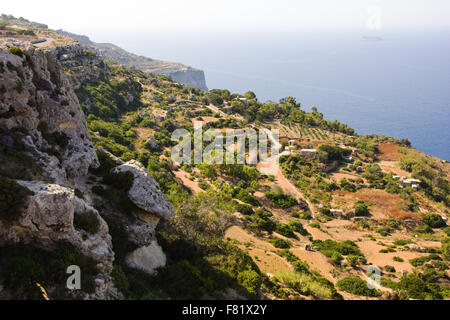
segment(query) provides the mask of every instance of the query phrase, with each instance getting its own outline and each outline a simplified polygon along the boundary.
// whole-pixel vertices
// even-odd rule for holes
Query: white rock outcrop
[[[149,246],[140,248],[136,250],[128,256],[126,262],[129,267],[139,269],[151,275],[155,274],[157,268],[164,267],[166,264],[166,257],[162,249],[155,239]]]
[[[159,185],[152,176],[148,173],[143,165],[137,161],[132,160],[124,164],[113,169],[113,172],[131,172],[134,177],[134,182],[128,193],[130,200],[139,208],[149,213],[156,215],[161,218],[168,219],[175,215],[172,205],[161,191]]]

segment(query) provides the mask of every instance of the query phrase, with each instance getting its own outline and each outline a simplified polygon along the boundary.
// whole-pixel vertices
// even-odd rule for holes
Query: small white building
[[[401,177],[400,180],[401,186],[404,187],[411,187],[415,189],[419,189],[421,185],[422,181],[417,179],[408,179],[405,177]]]
[[[238,98],[238,102],[239,101],[245,104],[246,107],[248,107],[250,103],[249,103],[248,99],[244,98]]]

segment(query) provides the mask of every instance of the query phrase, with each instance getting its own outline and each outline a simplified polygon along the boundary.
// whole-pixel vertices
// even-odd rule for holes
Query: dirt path
[[[212,111],[212,112],[217,113],[221,115],[221,117],[228,118],[233,118],[237,120],[243,121],[244,119],[243,117],[237,114],[231,115],[227,114],[221,110],[217,107],[211,104],[206,106],[206,107]]]
[[[277,185],[278,185],[282,188],[284,192],[290,194],[299,200],[302,200],[306,202],[313,216],[316,216],[316,211],[315,213],[313,205],[293,184],[293,183],[286,178],[281,171],[281,169],[280,168],[275,176],[275,177],[277,181]]]
[[[43,47],[53,42],[55,40],[51,38],[45,38],[45,41],[33,44],[34,46],[39,47]]]
[[[202,192],[205,190],[203,190],[199,187],[197,182],[189,179],[190,175],[190,174],[182,170],[180,170],[174,172],[175,176],[182,181],[183,185],[184,185],[192,190],[194,194],[197,194]]]
[[[285,193],[295,197],[298,200],[302,200],[306,202],[313,216],[316,216],[316,213],[312,204],[297,188],[297,187],[284,176],[279,165],[279,158],[285,155],[290,155],[290,151],[286,151],[274,156],[273,156],[268,159],[267,163],[258,163],[257,168],[261,173],[266,174],[273,174],[276,180],[277,184]],[[281,145],[274,137],[271,131],[264,129],[272,143],[280,149],[281,149]]]

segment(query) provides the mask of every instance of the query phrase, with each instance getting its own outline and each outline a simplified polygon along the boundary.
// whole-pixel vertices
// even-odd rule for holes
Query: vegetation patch
[[[360,296],[371,297],[379,297],[380,293],[375,289],[372,290],[368,288],[367,283],[367,282],[359,278],[345,278],[337,282],[337,285],[340,290],[356,295]]]
[[[423,220],[426,224],[432,228],[442,228],[446,226],[447,225],[445,220],[440,215],[433,213],[428,213],[423,215]]]
[[[80,229],[85,231],[90,234],[94,234],[98,233],[100,225],[100,223],[98,219],[96,214],[91,211],[86,213],[80,214],[74,214],[74,225],[76,229]]]
[[[34,193],[27,188],[19,185],[16,181],[0,177],[0,219],[7,221],[13,221],[19,218],[21,213],[22,206],[24,205],[25,201],[28,196],[34,195]]]
[[[283,209],[288,209],[298,204],[298,201],[294,198],[288,195],[283,194],[279,193],[269,192],[265,194],[268,199],[276,206]]]
[[[95,283],[94,278],[99,272],[96,266],[96,262],[80,253],[72,244],[64,242],[59,242],[53,251],[48,251],[32,246],[4,246],[0,248],[0,273],[4,282],[5,288],[15,297],[35,300],[42,300],[42,295],[36,285],[37,282],[47,289],[53,288],[50,294],[50,298],[55,299],[62,299],[67,298],[68,294],[66,286],[67,276],[66,270],[69,266],[76,265],[80,267],[83,272],[81,283],[82,291],[88,293],[93,293],[95,289]]]
[[[343,300],[342,296],[337,291],[332,283],[314,271],[312,271],[306,263],[302,261],[288,250],[278,251],[279,255],[285,258],[289,261],[295,270],[292,272],[281,272],[276,275],[275,280],[280,282],[287,286],[299,294],[310,296],[320,299]]]
[[[269,242],[277,248],[282,249],[289,249],[293,246],[292,245],[290,242],[283,239],[277,238],[273,239],[272,238]]]

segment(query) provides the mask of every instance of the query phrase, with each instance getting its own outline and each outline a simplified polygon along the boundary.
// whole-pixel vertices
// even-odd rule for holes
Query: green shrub
[[[255,213],[252,207],[248,205],[238,203],[236,206],[236,210],[240,213],[247,216],[253,215]]]
[[[393,260],[397,262],[404,262],[404,259],[401,258],[397,256],[393,257]]]
[[[352,267],[356,267],[361,263],[365,263],[366,261],[366,259],[358,255],[348,255],[346,259],[348,264]]]
[[[312,220],[313,216],[312,215],[309,211],[305,212],[300,213],[300,218],[306,220]]]
[[[371,204],[370,203],[366,203],[363,201],[360,200],[356,201],[356,202],[354,207],[356,215],[356,216],[360,217],[365,216],[369,216],[370,214],[369,208]]]
[[[199,180],[198,185],[202,190],[208,190],[210,187],[210,185],[204,181],[200,181]]]
[[[41,131],[42,135],[49,145],[58,146],[62,149],[65,149],[69,143],[70,140],[68,136],[63,132],[54,132],[50,133],[48,128],[48,124],[44,121],[41,121],[38,126],[38,130]]]
[[[277,238],[273,239],[272,238],[269,242],[277,248],[282,249],[289,249],[293,246],[292,245],[290,242],[283,239]]]
[[[282,272],[278,273],[274,279],[283,283],[292,289],[304,295],[310,295],[317,298],[325,299],[342,300],[343,298],[336,290],[332,282],[326,279],[316,272],[310,270],[309,265],[302,261],[291,252],[287,250],[283,250],[276,253],[280,256],[286,258],[289,263],[293,266],[295,272],[290,272],[286,273]]]
[[[276,206],[283,209],[288,209],[298,204],[298,201],[294,198],[288,195],[277,193],[272,192],[268,192],[265,194],[268,199]]]
[[[432,228],[441,228],[446,226],[446,223],[444,219],[440,215],[433,213],[428,213],[423,215],[423,220],[426,224]]]
[[[83,199],[84,195],[83,194],[79,189],[75,189],[74,192],[75,196],[81,199]]]
[[[319,149],[319,153],[318,158],[319,162],[326,163],[333,161],[338,161],[342,160],[344,156],[349,154],[349,151],[336,146],[325,145],[321,145]]]
[[[103,215],[102,217],[108,225],[109,231],[110,236],[111,234],[112,242],[115,254],[115,263],[122,264],[125,260],[129,253],[137,249],[137,245],[129,240],[130,236],[128,231],[126,230],[124,222],[118,218],[113,216],[108,215]]]
[[[269,212],[265,210],[261,209],[257,209],[254,214],[250,216],[246,216],[247,220],[251,222],[246,226],[250,229],[255,231],[256,232],[266,231],[270,233],[272,233],[277,227],[277,226],[276,222],[271,219],[273,219],[273,215]]]
[[[241,189],[237,194],[235,197],[243,202],[244,202],[256,207],[260,207],[261,205],[259,201],[256,197],[251,195],[248,190],[244,189]]]
[[[260,291],[257,287],[260,283],[257,277],[262,278],[258,268],[249,255],[239,248],[231,241],[224,240],[224,235],[230,224],[235,207],[231,202],[230,198],[222,200],[223,194],[211,192],[201,193],[189,198],[182,199],[182,205],[174,218],[159,224],[157,237],[159,242],[169,259],[166,267],[159,270],[152,288],[159,289],[173,299],[199,299],[206,295],[216,298],[223,298],[222,293],[228,288],[232,288],[247,298],[254,299],[260,298],[255,293]],[[249,217],[253,219],[267,212],[256,210],[255,214]],[[245,272],[251,270],[255,272]]]
[[[128,171],[123,171],[125,172],[108,173],[104,175],[103,180],[104,183],[110,185],[119,190],[124,190],[122,191],[128,192],[131,188],[133,185],[134,180],[134,176],[132,172]]]
[[[28,189],[20,185],[15,181],[0,177],[0,219],[8,221],[13,221],[19,218],[21,213],[21,209],[25,202],[26,197],[35,194]]]
[[[422,266],[426,263],[433,260],[441,260],[441,258],[436,254],[431,254],[433,255],[422,257],[420,257],[409,260],[412,266],[417,267]]]
[[[337,252],[333,252],[330,257],[330,258],[333,263],[334,264],[338,266],[340,266],[342,261],[344,260],[343,256],[339,253]]]
[[[428,299],[442,299],[440,292],[436,290],[433,286],[431,286],[421,279],[418,275],[414,274],[408,274],[401,279],[397,286],[398,289],[406,291],[409,297],[413,299],[423,300]]]
[[[353,241],[336,242],[332,240],[328,240],[324,241],[317,240],[313,242],[313,246],[318,247],[320,252],[326,256],[330,258],[332,257],[333,253],[338,253],[344,256],[352,255],[364,257],[357,245]]]
[[[294,231],[297,232],[303,236],[305,236],[309,235],[309,233],[303,226],[301,222],[297,221],[290,221],[289,224],[290,228]]]
[[[446,232],[447,236],[450,236],[450,227],[447,227],[444,229],[443,230],[445,234]]]
[[[367,282],[359,278],[345,278],[337,282],[337,285],[340,290],[356,295],[360,296],[373,297],[379,297],[380,293],[376,290],[372,290],[368,288],[367,283]]]
[[[43,266],[33,261],[27,257],[14,257],[9,260],[5,267],[3,271],[5,278],[4,283],[6,287],[11,289],[20,287],[24,286],[30,291],[35,284],[36,283],[41,283],[46,280],[45,276],[45,272]]]
[[[78,213],[74,214],[74,225],[76,229],[80,229],[85,231],[91,234],[95,234],[99,232],[100,223],[98,219],[96,214],[94,212],[90,211],[90,212],[79,214]]]
[[[66,281],[68,276],[66,272],[68,267],[74,265],[79,266],[82,271],[81,286],[83,292],[92,293],[95,291],[95,276],[100,272],[97,268],[97,263],[92,259],[83,255],[80,251],[71,244],[66,242],[58,242],[51,251],[44,250],[33,246],[16,245],[0,247],[0,274],[4,282],[6,288],[12,292],[17,299],[42,299],[42,296],[36,286],[37,281],[45,287],[55,287],[52,298],[66,298]]]
[[[417,227],[415,231],[420,234],[433,234],[434,232],[432,228],[428,225],[422,225],[418,227]]]
[[[244,291],[250,296],[256,298],[260,296],[259,291],[261,287],[262,283],[262,279],[260,275],[256,271],[252,270],[245,270],[238,273],[237,279],[239,283],[243,288]]]
[[[111,274],[115,287],[127,297],[129,296],[129,294],[130,284],[128,279],[122,268],[118,265],[114,265],[113,270]]]
[[[405,246],[409,244],[411,244],[414,242],[411,240],[396,240],[394,243],[394,245],[399,246]]]
[[[24,57],[22,56],[24,55],[22,50],[21,49],[16,47],[11,47],[13,48],[9,48],[9,50],[11,53],[20,57]]]
[[[386,272],[393,273],[397,272],[396,271],[395,267],[388,265],[387,265],[384,267]]]
[[[376,232],[385,237],[390,236],[393,231],[393,229],[389,226],[383,226],[385,227],[378,228],[377,227]]]
[[[293,230],[290,225],[279,223],[278,223],[275,230],[277,233],[288,238],[297,238]]]

